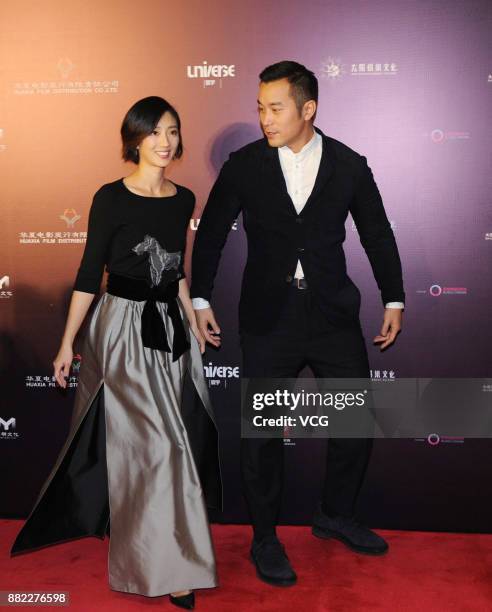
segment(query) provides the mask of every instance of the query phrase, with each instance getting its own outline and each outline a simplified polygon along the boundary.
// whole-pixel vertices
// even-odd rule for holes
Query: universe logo
[[[202,79],[203,87],[211,87],[217,84],[222,88],[222,81],[226,78],[234,78],[236,75],[236,66],[233,64],[229,65],[223,64],[212,65],[214,64],[208,64],[208,62],[203,60],[202,64],[194,65],[187,65],[186,70],[187,78],[192,79]]]
[[[208,381],[209,387],[216,386],[222,386],[227,387],[228,380],[233,379],[239,379],[239,366],[217,366],[210,362],[209,361],[208,365],[204,365],[205,376]]]
[[[199,218],[191,218],[189,224],[190,229],[193,231],[197,231],[198,227],[199,224],[201,219]],[[238,229],[238,223],[236,219],[231,225],[231,229],[237,231]]]

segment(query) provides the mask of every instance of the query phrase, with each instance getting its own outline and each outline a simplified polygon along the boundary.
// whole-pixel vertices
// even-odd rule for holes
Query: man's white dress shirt
[[[287,146],[278,148],[279,159],[288,192],[298,215],[302,211],[313,189],[318,172],[322,154],[322,136],[315,130],[313,136],[299,152],[295,153]],[[193,309],[202,309],[210,307],[209,302],[201,297],[192,298]],[[298,260],[294,278],[304,278],[301,262]],[[400,302],[386,303],[386,308],[404,308],[404,304]]]

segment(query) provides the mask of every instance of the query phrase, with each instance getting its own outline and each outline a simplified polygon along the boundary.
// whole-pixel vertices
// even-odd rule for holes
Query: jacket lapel
[[[274,147],[270,147],[265,138],[265,150],[264,167],[266,180],[271,183],[274,189],[295,216],[305,216],[306,212],[314,203],[322,191],[326,183],[332,174],[334,165],[331,150],[328,139],[320,129],[314,128],[322,136],[322,154],[318,171],[313,189],[304,207],[299,215],[296,210],[291,198],[288,193],[279,158],[278,149]]]
[[[312,191],[306,203],[299,216],[305,216],[308,210],[318,198],[332,174],[334,167],[331,150],[328,139],[318,128],[314,128],[322,136],[322,154],[318,171]]]
[[[288,193],[285,179],[282,170],[279,158],[278,149],[274,147],[270,147],[265,139],[264,173],[267,184],[270,183],[277,196],[281,198],[282,206],[286,206],[290,211],[292,213],[297,216],[297,212],[290,196]]]

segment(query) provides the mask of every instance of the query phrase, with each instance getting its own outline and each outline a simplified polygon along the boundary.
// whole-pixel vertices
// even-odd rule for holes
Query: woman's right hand
[[[73,357],[73,351],[72,346],[62,344],[56,357],[53,362],[55,379],[62,388],[66,388]]]

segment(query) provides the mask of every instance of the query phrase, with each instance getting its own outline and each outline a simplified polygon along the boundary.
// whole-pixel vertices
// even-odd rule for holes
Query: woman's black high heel
[[[193,591],[185,595],[181,596],[174,596],[170,594],[169,597],[171,603],[176,606],[185,609],[190,610],[194,609],[195,603],[195,596]]]

